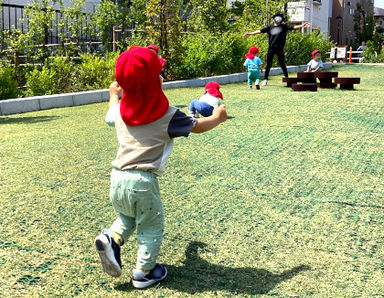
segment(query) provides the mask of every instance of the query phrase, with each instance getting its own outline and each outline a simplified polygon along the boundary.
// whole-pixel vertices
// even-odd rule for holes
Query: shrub
[[[307,64],[311,59],[311,52],[315,49],[320,50],[323,56],[322,60],[325,61],[325,57],[327,52],[329,52],[332,46],[332,42],[327,38],[323,35],[317,31],[310,34],[303,34],[297,31],[287,33],[287,42],[285,48],[285,52],[287,65],[296,65]]]
[[[366,45],[368,45],[367,46],[363,53],[363,58],[362,62],[365,63],[380,63],[384,62],[384,51],[378,53],[376,50],[376,49],[375,45],[373,41],[368,41]]]
[[[73,91],[82,91],[87,90],[108,88],[110,84],[114,79],[115,69],[115,65],[117,57],[117,53],[108,53],[104,59],[93,54],[84,54],[80,55],[81,59],[81,63],[75,66],[75,76],[73,84]]]
[[[54,82],[55,88],[58,93],[67,93],[72,91],[72,83],[74,79],[73,72],[74,74],[74,65],[69,57],[61,56],[53,58],[48,64],[50,69],[55,70]]]
[[[56,82],[56,71],[44,65],[41,71],[35,67],[32,72],[26,74],[26,90],[25,95],[28,96],[46,95],[58,93]]]
[[[4,67],[0,67],[0,100],[3,99],[13,98],[18,97],[19,92],[17,86],[18,88],[18,83],[16,79],[15,78],[15,74],[14,69],[9,66],[2,66]]]
[[[225,74],[242,71],[243,58],[246,50],[246,42],[239,34],[231,33],[225,33],[221,35],[215,35],[204,32],[202,33],[190,34],[183,40],[182,45],[184,51],[180,65],[171,65],[170,67],[171,73],[174,78],[190,78],[202,76],[207,76]]]

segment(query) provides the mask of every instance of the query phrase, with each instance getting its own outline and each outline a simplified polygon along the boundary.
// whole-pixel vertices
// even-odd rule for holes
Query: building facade
[[[317,29],[322,33],[328,36],[330,27],[330,19],[332,15],[332,0],[306,0],[302,1],[291,1],[287,3],[287,12],[290,22],[298,25],[302,24],[306,22],[310,23],[311,25],[308,31],[311,32],[315,29]]]
[[[357,9],[359,3],[366,13],[373,12],[374,0],[333,0],[332,15],[330,25],[330,35],[332,40],[338,45],[350,45],[356,42],[355,28],[354,30],[355,22],[355,17],[359,12]],[[362,21],[367,15],[361,16]]]
[[[375,19],[376,27],[384,28],[384,9],[382,8],[375,7],[374,10],[374,15]]]

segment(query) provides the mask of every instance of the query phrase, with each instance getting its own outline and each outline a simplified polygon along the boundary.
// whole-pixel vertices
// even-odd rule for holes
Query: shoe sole
[[[104,272],[114,277],[116,277],[120,276],[122,272],[120,267],[118,263],[116,261],[114,255],[114,253],[110,246],[108,242],[104,242],[107,241],[104,237],[97,236],[95,239],[95,244]]]
[[[168,273],[166,268],[164,266],[165,272],[165,273],[161,278],[149,280],[150,281],[134,281],[136,280],[132,279],[132,284],[135,288],[142,289],[146,288],[154,284],[163,280],[167,277],[167,273]]]

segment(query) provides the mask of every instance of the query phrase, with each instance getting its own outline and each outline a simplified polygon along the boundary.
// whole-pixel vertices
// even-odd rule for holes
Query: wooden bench
[[[300,79],[291,77],[284,77],[282,78],[282,82],[283,82],[287,83],[287,87],[291,87],[293,83],[294,84],[298,83]]]
[[[340,84],[340,89],[351,90],[355,89],[354,88],[354,84],[360,84],[360,78],[354,77],[355,78],[351,77],[347,78],[335,78],[334,82],[336,83],[334,84]]]
[[[297,74],[297,78],[298,78],[300,82],[307,83],[316,83],[316,79],[314,75],[316,73],[308,72],[298,72]]]
[[[335,88],[336,86],[337,85],[332,82],[332,79],[337,77],[338,76],[338,72],[316,72],[315,75],[315,77],[319,79],[320,83],[318,85],[319,88]]]
[[[304,83],[300,84],[292,84],[291,88],[295,91],[317,91],[318,86],[317,85],[316,83]]]

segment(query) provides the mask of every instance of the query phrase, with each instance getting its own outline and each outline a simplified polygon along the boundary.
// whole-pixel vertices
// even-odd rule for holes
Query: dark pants
[[[282,48],[270,48],[268,49],[267,58],[267,62],[265,72],[265,79],[268,80],[270,69],[272,66],[274,55],[276,54],[278,58],[279,64],[286,78],[287,76],[288,78],[288,72],[285,63],[284,49]]]

